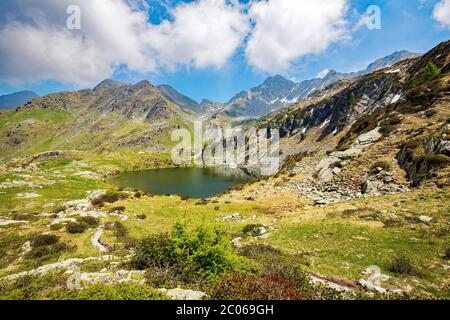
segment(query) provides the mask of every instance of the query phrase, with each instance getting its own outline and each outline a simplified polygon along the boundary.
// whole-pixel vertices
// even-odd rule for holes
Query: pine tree
[[[422,79],[425,81],[430,81],[434,79],[439,76],[441,72],[439,68],[431,61],[429,61],[422,71]]]

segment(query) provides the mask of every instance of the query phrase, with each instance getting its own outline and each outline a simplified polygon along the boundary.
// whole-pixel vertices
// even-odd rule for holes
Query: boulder
[[[186,300],[190,301],[197,300],[201,300],[206,297],[205,293],[200,291],[186,290],[179,288],[167,290],[169,289],[158,289],[160,292],[168,296],[173,300]]]

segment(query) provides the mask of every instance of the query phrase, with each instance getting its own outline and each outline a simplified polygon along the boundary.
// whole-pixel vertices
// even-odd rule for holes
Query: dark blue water
[[[111,179],[111,183],[122,188],[129,187],[134,188],[154,194],[159,195],[164,195],[168,194],[175,195],[183,195],[195,198],[206,198],[223,192],[233,186],[244,183],[251,180],[251,176],[238,169],[226,168],[180,168],[158,169],[130,172],[123,173]]]

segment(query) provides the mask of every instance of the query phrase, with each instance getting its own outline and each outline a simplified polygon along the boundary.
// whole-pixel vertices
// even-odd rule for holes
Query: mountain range
[[[24,104],[39,96],[35,92],[31,91],[20,91],[11,94],[5,95],[0,96],[0,109],[11,109],[23,104]]]
[[[249,119],[259,118],[281,109],[300,100],[309,98],[313,93],[326,87],[331,84],[341,80],[350,80],[387,67],[397,62],[408,59],[417,57],[421,55],[407,51],[399,51],[380,59],[372,63],[364,70],[358,72],[346,73],[340,73],[333,70],[328,70],[322,77],[303,81],[297,83],[286,79],[279,75],[269,78],[262,84],[252,89],[240,92],[228,101],[223,108],[222,112],[231,117],[245,119]]]
[[[150,120],[158,116],[167,117],[166,110],[163,106],[171,106],[171,113],[186,113],[192,115],[207,117],[216,117],[220,114],[239,120],[257,119],[295,103],[300,100],[308,99],[315,93],[340,80],[350,80],[389,66],[399,61],[420,56],[418,54],[403,50],[377,60],[369,65],[365,70],[349,73],[340,73],[333,70],[328,70],[320,77],[299,82],[295,82],[278,75],[266,79],[261,85],[239,93],[234,96],[226,103],[215,102],[205,99],[199,103],[168,85],[154,86],[147,81],[143,81],[135,85],[122,81],[108,79],[103,81],[92,90],[83,90],[73,93],[66,92],[59,94],[52,94],[34,102],[38,104],[48,104],[50,108],[57,102],[69,107],[79,104],[86,105],[92,98],[100,109],[109,110],[121,109],[129,117],[138,117]],[[29,91],[23,91],[0,97],[0,109],[13,108],[28,103],[39,96],[33,92]],[[76,101],[78,96],[82,101]]]

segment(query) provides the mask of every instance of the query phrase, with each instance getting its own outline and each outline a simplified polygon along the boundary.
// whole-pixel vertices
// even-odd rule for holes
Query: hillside
[[[82,150],[93,151],[143,149],[153,153],[158,153],[162,151],[169,152],[171,130],[175,127],[186,126],[197,117],[196,111],[189,106],[178,101],[173,102],[166,97],[166,93],[144,80],[134,85],[110,80],[105,80],[93,89],[53,94],[38,98],[19,107],[15,110],[3,112],[0,116],[1,127],[0,132],[0,143],[3,152],[2,157],[7,158],[50,150]]]

